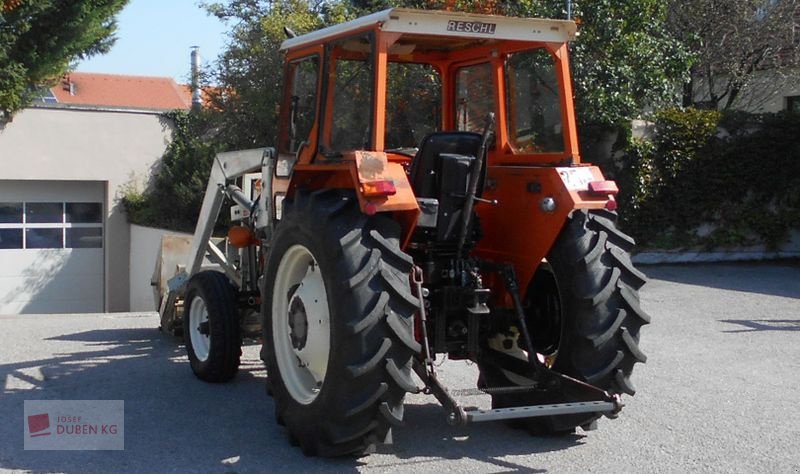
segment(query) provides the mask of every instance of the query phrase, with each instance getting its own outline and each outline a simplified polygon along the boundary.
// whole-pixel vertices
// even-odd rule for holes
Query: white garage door
[[[104,260],[105,186],[104,182],[18,181],[0,181],[0,314],[91,312],[103,312],[104,303]]]

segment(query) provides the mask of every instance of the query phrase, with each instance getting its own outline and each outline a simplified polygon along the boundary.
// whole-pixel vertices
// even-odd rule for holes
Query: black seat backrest
[[[427,135],[422,141],[419,149],[412,162],[410,172],[411,184],[417,197],[428,198],[438,198],[438,184],[441,178],[437,175],[440,171],[440,154],[451,154],[477,157],[480,151],[482,138],[480,134],[471,132],[447,131],[445,132],[437,132]]]

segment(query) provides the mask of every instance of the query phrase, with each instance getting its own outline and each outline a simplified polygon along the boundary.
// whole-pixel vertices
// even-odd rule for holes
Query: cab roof
[[[574,21],[530,18],[522,18],[458,12],[393,8],[374,13],[351,21],[332,26],[284,41],[281,46],[281,51],[313,45],[334,37],[342,36],[376,25],[384,32],[420,35],[448,38],[462,38],[562,43],[575,39],[577,27]]]

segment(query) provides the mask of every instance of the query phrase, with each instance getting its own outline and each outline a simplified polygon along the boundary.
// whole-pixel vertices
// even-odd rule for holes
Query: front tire
[[[638,291],[646,281],[645,276],[633,267],[629,256],[635,242],[616,227],[616,214],[606,211],[575,210],[544,262],[538,269],[527,290],[524,300],[526,319],[536,354],[540,354],[539,358],[554,370],[594,385],[613,394],[635,394],[630,378],[635,362],[646,362],[646,356],[638,347],[640,327],[651,320],[640,307]],[[493,395],[492,402],[494,408],[500,408],[584,400],[583,395],[563,385],[559,389]],[[578,426],[593,427],[600,414],[581,414],[526,419],[521,425],[536,433],[568,433]],[[482,364],[479,385],[486,388],[526,385],[531,382],[494,366]],[[513,355],[519,357],[523,353],[518,347]]]
[[[381,215],[370,217],[361,214],[353,194],[329,189],[310,193],[301,190],[285,203],[283,219],[277,227],[268,256],[262,306],[265,344],[262,353],[269,375],[269,392],[273,394],[277,420],[307,455],[335,456],[367,453],[385,439],[391,426],[402,424],[404,393],[417,389],[411,375],[412,356],[420,350],[413,336],[412,321],[419,301],[411,294],[409,275],[413,262],[399,247],[400,230],[397,223]]]
[[[238,371],[241,357],[241,341],[235,290],[224,274],[214,271],[204,271],[193,276],[187,286],[184,310],[183,333],[191,368],[197,377],[205,381],[214,383],[225,382],[233,378]]]

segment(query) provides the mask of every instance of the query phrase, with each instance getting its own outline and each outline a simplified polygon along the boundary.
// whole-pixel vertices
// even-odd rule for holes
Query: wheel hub
[[[323,280],[318,265],[312,260],[308,265],[307,270],[290,301],[287,315],[290,339],[300,367],[307,368],[314,376],[315,380],[321,384],[327,369],[328,348],[329,344],[328,311]]]
[[[198,325],[198,332],[203,335],[207,336],[210,334],[210,330],[209,323],[208,321],[204,321]]]
[[[563,320],[561,301],[555,276],[548,267],[537,270],[532,283],[533,287],[529,289],[524,302],[526,316],[534,350],[544,357],[546,366],[552,367],[557,357],[560,344]]]
[[[200,297],[195,297],[191,302],[189,309],[188,320],[189,327],[190,343],[197,359],[202,362],[208,360],[210,349],[210,332],[208,310],[204,300]]]
[[[300,351],[305,347],[308,335],[308,320],[305,306],[301,297],[295,294],[292,298],[289,305],[288,321],[292,346],[295,350]]]

